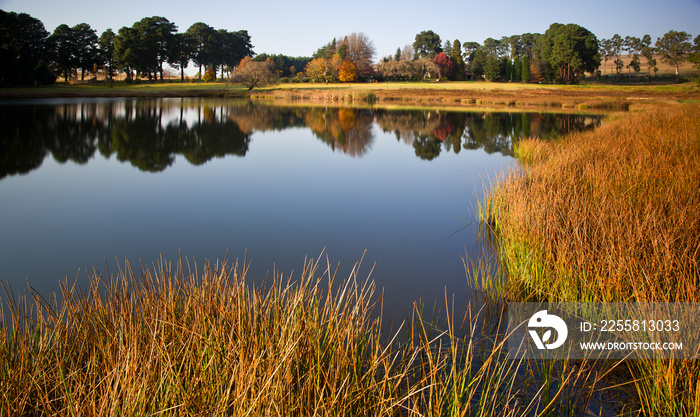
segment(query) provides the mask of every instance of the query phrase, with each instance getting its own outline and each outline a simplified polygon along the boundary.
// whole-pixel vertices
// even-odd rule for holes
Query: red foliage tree
[[[444,78],[448,78],[452,76],[455,70],[455,65],[445,53],[441,52],[442,53],[437,54],[433,60],[434,63],[438,66],[439,74],[439,80],[442,80]]]

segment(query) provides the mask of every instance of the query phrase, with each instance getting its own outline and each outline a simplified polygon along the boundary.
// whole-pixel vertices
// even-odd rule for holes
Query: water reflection
[[[463,149],[483,149],[487,152],[512,155],[514,140],[525,137],[553,137],[569,132],[593,128],[599,124],[601,117],[569,114],[507,113],[474,113],[437,110],[381,110],[329,107],[290,107],[266,105],[240,101],[201,99],[170,99],[146,100],[125,99],[101,101],[76,101],[54,104],[37,100],[21,104],[9,102],[0,105],[0,179],[10,175],[23,174],[39,167],[49,153],[58,161],[85,164],[98,152],[105,157],[115,156],[119,161],[128,162],[142,171],[160,172],[172,165],[177,155],[183,155],[192,165],[201,165],[212,159],[229,155],[246,156],[252,133],[256,131],[283,130],[293,128],[308,128],[322,142],[333,150],[354,157],[362,157],[371,151],[375,138],[373,132],[375,126],[386,132],[393,132],[398,140],[414,148],[416,156],[424,160],[433,160],[443,152],[459,153]]]

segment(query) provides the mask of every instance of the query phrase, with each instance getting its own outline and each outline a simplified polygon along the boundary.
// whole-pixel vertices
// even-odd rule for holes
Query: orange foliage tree
[[[249,57],[245,57],[240,62],[233,74],[231,78],[231,82],[244,84],[250,90],[256,87],[271,84],[278,82],[278,76],[273,70],[274,66],[274,62],[269,59],[263,62],[254,61]]]
[[[325,81],[326,77],[327,67],[327,61],[323,58],[316,58],[311,61],[306,65],[305,70],[306,76],[310,78],[316,82],[321,82]]]
[[[345,59],[340,66],[338,77],[339,81],[344,82],[353,82],[357,81],[358,75],[356,66],[352,60]]]

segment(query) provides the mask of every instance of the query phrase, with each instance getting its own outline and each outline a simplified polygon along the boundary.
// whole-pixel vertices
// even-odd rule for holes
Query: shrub
[[[47,64],[42,61],[36,67],[34,71],[35,80],[38,85],[50,85],[54,84],[57,78],[50,70]]]
[[[216,79],[214,72],[215,71],[211,68],[205,71],[205,74],[203,78],[203,81],[207,83],[215,81]]]

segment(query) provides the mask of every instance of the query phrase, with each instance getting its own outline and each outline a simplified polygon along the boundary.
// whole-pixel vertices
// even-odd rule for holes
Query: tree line
[[[649,74],[658,71],[656,56],[675,68],[677,78],[679,65],[687,60],[700,67],[700,34],[690,43],[691,35],[685,32],[669,31],[652,45],[650,34],[640,38],[616,35],[609,39],[598,40],[594,34],[579,25],[554,23],[544,34],[526,33],[519,35],[505,36],[500,39],[488,38],[481,45],[477,42],[442,41],[439,35],[430,30],[417,34],[413,43],[397,49],[393,56],[384,57],[377,67],[377,77],[389,80],[419,80],[426,76],[441,79],[459,80],[484,78],[490,81],[504,81],[577,83],[585,73],[605,75],[608,60],[614,58],[616,73],[620,77],[625,66],[621,58],[623,50],[632,58],[627,66],[629,74],[640,72],[640,56],[646,59]],[[603,62],[603,73],[599,71]]]
[[[86,74],[94,74],[101,69],[110,79],[118,72],[125,73],[127,81],[138,77],[146,77],[150,80],[163,79],[165,63],[180,71],[181,79],[184,79],[184,70],[192,62],[199,67],[200,75],[204,69],[214,78],[232,70],[246,57],[254,55],[251,39],[246,30],[230,31],[223,29],[216,29],[202,22],[195,23],[184,32],[177,32],[177,26],[164,17],[156,16],[143,18],[129,27],[123,27],[116,33],[111,29],[107,29],[98,37],[96,31],[85,22],[71,27],[62,23],[49,35],[41,21],[24,13],[7,12],[0,10],[0,86],[17,85],[52,84],[58,75],[67,80],[79,73],[82,80]]]
[[[333,40],[322,46],[310,57],[293,57],[263,54],[256,56],[247,30],[232,31],[214,28],[202,22],[195,23],[182,33],[172,21],[160,16],[147,17],[116,32],[109,28],[99,36],[86,22],[70,27],[62,23],[49,35],[41,21],[24,13],[0,11],[0,86],[50,84],[59,76],[67,80],[79,74],[80,78],[102,71],[109,79],[117,73],[124,73],[128,83],[138,77],[163,80],[165,63],[180,71],[180,78],[184,80],[184,71],[191,62],[199,68],[199,76],[206,81],[226,76],[251,88],[275,81],[280,77],[285,81],[344,82],[372,80],[420,80],[427,77],[442,80],[486,79],[490,81],[577,83],[585,73],[607,75],[608,61],[612,61],[616,76],[622,76],[626,64],[620,59],[623,51],[632,58],[626,69],[629,76],[639,76],[644,58],[648,76],[658,70],[656,57],[675,68],[677,78],[679,65],[688,60],[700,68],[700,35],[690,42],[691,34],[671,30],[653,44],[649,34],[640,38],[616,35],[609,39],[600,40],[587,29],[575,24],[552,24],[544,34],[530,33],[486,39],[483,43],[442,40],[432,29],[418,33],[413,43],[397,49],[395,55],[385,57],[375,64],[376,50],[371,39],[362,33],[353,33]]]

